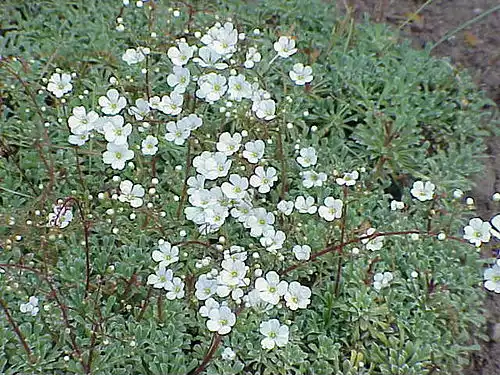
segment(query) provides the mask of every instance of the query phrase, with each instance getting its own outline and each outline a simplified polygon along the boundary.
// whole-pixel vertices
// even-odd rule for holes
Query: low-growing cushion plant
[[[47,1],[21,3],[8,1],[0,7],[7,16],[0,39],[2,92],[0,143],[1,234],[0,269],[0,371],[6,374],[414,374],[459,373],[482,335],[481,282],[483,263],[477,249],[499,237],[500,218],[469,220],[474,203],[462,193],[470,189],[470,175],[479,171],[489,101],[475,89],[469,78],[447,63],[410,48],[382,25],[355,24],[321,1],[241,1],[173,3],[161,1],[111,3],[92,0],[83,2]],[[486,288],[500,293],[498,264],[485,270]]]

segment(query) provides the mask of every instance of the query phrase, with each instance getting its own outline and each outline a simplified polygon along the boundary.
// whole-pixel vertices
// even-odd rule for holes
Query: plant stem
[[[335,283],[334,292],[337,297],[339,294],[340,282],[342,274],[343,249],[343,246],[344,241],[346,226],[347,207],[348,187],[344,185],[343,194],[343,201],[344,203],[342,209],[341,233],[340,243],[340,247],[338,251],[338,260],[336,276]]]
[[[7,320],[14,330],[26,352],[30,363],[34,363],[36,360],[33,356],[32,352],[27,343],[24,336],[20,330],[18,326],[12,317],[9,311],[7,304],[4,300],[0,298],[0,305],[3,309],[5,313]]]

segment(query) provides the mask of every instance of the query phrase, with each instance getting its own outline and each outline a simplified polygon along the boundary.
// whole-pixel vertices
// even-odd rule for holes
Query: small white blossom
[[[133,159],[134,155],[133,151],[128,149],[128,144],[121,145],[117,145],[113,143],[107,143],[107,150],[103,154],[103,162],[106,164],[110,164],[113,169],[123,170],[125,166],[125,163],[129,160]]]
[[[168,56],[174,65],[179,66],[183,66],[193,57],[194,49],[185,42],[178,43],[178,47],[170,47],[167,52]]]
[[[262,300],[273,305],[277,305],[279,301],[281,296],[284,296],[287,291],[288,283],[285,281],[280,281],[279,276],[275,271],[269,271],[264,278],[260,277],[256,279],[255,284],[255,289],[259,291],[259,295]]]
[[[49,91],[53,94],[58,98],[60,98],[66,93],[71,92],[72,88],[71,79],[71,75],[66,73],[61,74],[57,73],[53,73],[48,82],[47,89]]]
[[[204,68],[214,68],[218,70],[223,70],[228,67],[227,63],[219,62],[222,56],[217,53],[216,51],[208,47],[201,47],[198,51],[199,57],[192,60],[199,65]]]
[[[162,96],[161,100],[156,96],[150,99],[149,105],[154,109],[156,109],[168,115],[176,116],[182,112],[182,107],[184,99],[184,96],[178,92],[174,91],[168,95]]]
[[[274,100],[270,99],[267,99],[259,101],[258,102],[255,109],[255,113],[257,117],[257,118],[262,119],[269,121],[275,118],[276,117],[275,112],[276,114],[276,104]]]
[[[191,131],[187,124],[184,122],[176,121],[178,122],[171,121],[166,124],[166,129],[167,133],[165,135],[165,139],[177,145],[183,145],[190,135]]]
[[[310,259],[311,251],[311,247],[308,245],[295,245],[292,250],[297,260],[308,260]]]
[[[115,89],[111,89],[107,91],[106,96],[99,97],[98,102],[101,107],[103,113],[107,115],[115,115],[119,113],[122,109],[126,107],[127,103],[126,97],[120,96],[119,92]]]
[[[166,288],[173,279],[173,274],[172,270],[168,269],[167,269],[163,266],[159,266],[161,267],[158,267],[155,274],[151,274],[148,276],[147,283],[149,285],[153,285],[154,288],[162,289],[166,289]]]
[[[362,243],[365,244],[367,249],[371,251],[375,251],[380,250],[383,246],[383,241],[384,237],[382,236],[378,236],[371,239],[367,239],[367,238],[361,240]],[[369,228],[366,233],[363,237],[370,236],[375,233],[375,228]]]
[[[144,155],[155,155],[158,150],[158,139],[153,136],[149,135],[142,141],[141,146],[141,150]]]
[[[258,188],[259,193],[268,193],[274,184],[274,182],[278,180],[276,168],[272,167],[268,167],[266,171],[262,166],[258,166],[255,170],[255,174],[250,177],[250,183],[253,187]]]
[[[297,63],[293,65],[293,69],[289,72],[289,75],[292,80],[297,85],[305,85],[306,83],[310,83],[313,80],[312,69],[310,66],[305,66],[301,63]]]
[[[199,78],[198,83],[199,88],[196,92],[196,96],[201,99],[203,99],[210,103],[212,103],[220,99],[224,94],[227,90],[227,79],[223,76],[212,72],[208,74],[204,75]]]
[[[478,247],[483,243],[489,242],[491,238],[491,234],[490,232],[492,228],[491,224],[488,222],[484,222],[479,218],[471,218],[468,224],[464,229],[464,233],[463,238],[467,240],[471,243]]]
[[[323,219],[327,221],[332,221],[341,218],[342,214],[343,202],[339,199],[335,199],[332,197],[327,197],[324,201],[324,205],[320,206],[318,210],[319,216],[323,218]]]
[[[38,298],[34,296],[30,296],[28,302],[20,305],[20,311],[23,313],[29,313],[33,316],[37,315],[39,311],[39,305],[38,307],[39,302]]]
[[[260,62],[262,57],[260,53],[258,52],[256,48],[252,47],[250,47],[247,52],[246,55],[246,60],[244,63],[244,67],[248,69],[250,69],[254,67],[256,63]]]
[[[283,200],[278,203],[277,208],[278,210],[287,216],[289,216],[292,212],[294,207],[294,203],[293,201],[289,201]]]
[[[341,178],[337,178],[336,181],[337,184],[340,185],[352,186],[356,184],[356,180],[360,177],[358,171],[353,171],[351,172],[343,174],[345,175]]]
[[[249,213],[244,225],[250,229],[250,235],[253,237],[259,237],[269,230],[273,229],[272,225],[274,224],[275,220],[274,213],[268,212],[263,208],[256,208]]]
[[[266,337],[261,341],[261,345],[263,349],[270,350],[274,349],[276,347],[281,347],[285,346],[288,342],[289,338],[289,327],[286,325],[281,325],[278,319],[271,319],[267,321],[263,321],[260,325],[260,333]]]
[[[122,60],[126,62],[129,65],[136,64],[143,61],[145,58],[144,50],[140,47],[136,50],[137,49],[127,49],[123,56],[122,55]]]
[[[86,134],[93,130],[95,126],[96,122],[99,119],[99,115],[95,111],[91,111],[87,114],[85,107],[81,106],[75,107],[72,111],[73,115],[69,117],[68,122],[71,132],[76,135]]]
[[[193,165],[196,169],[197,173],[202,175],[208,180],[214,180],[220,177],[224,177],[228,174],[232,161],[227,159],[227,157],[224,153],[220,152],[211,153],[207,151],[203,151],[201,155],[196,156],[193,160]]]
[[[121,193],[118,198],[120,202],[128,202],[132,207],[137,208],[143,205],[143,198],[145,194],[144,188],[139,184],[133,184],[133,181],[125,180],[120,183],[120,189]]]
[[[231,137],[231,133],[225,132],[220,135],[219,140],[216,145],[217,150],[224,153],[228,156],[232,155],[240,149],[242,137],[240,133],[235,133]]]
[[[307,308],[310,303],[311,291],[307,286],[303,286],[298,282],[294,281],[289,284],[287,293],[285,294],[284,298],[286,302],[286,306],[292,310],[303,309]]]
[[[195,130],[202,126],[203,123],[202,118],[195,114],[188,114],[190,115],[184,117],[179,120],[178,119],[178,124],[181,128],[185,128],[190,130],[191,131]]]
[[[73,145],[80,146],[84,145],[89,139],[89,132],[85,133],[83,133],[76,135],[72,134],[69,136],[68,137],[68,142]]]
[[[278,41],[274,43],[274,50],[279,54],[277,55],[283,58],[287,58],[296,53],[298,51],[295,47],[295,41],[289,37],[285,36],[281,36]]]
[[[184,93],[190,81],[190,71],[186,68],[179,66],[173,66],[173,72],[167,76],[167,83],[170,87],[174,87],[174,90],[179,93]]]
[[[297,157],[297,161],[302,167],[307,168],[313,166],[317,163],[317,155],[315,149],[311,147],[307,147],[309,148],[304,148],[300,150],[300,156]]]
[[[327,179],[327,175],[324,172],[318,173],[314,171],[303,171],[302,174],[303,181],[302,182],[303,186],[307,188],[316,187],[321,187],[323,184]]]
[[[229,182],[224,182],[221,186],[222,191],[228,198],[233,199],[237,199],[239,200],[244,198],[247,194],[246,190],[248,189],[249,183],[247,177],[242,177],[236,174],[231,174],[229,178]]]
[[[263,236],[260,240],[261,245],[266,248],[266,250],[272,253],[276,253],[276,251],[282,248],[285,240],[286,240],[286,236],[284,232],[280,231],[276,231],[273,229],[265,232]]]
[[[213,309],[209,312],[207,324],[207,328],[212,332],[216,332],[221,335],[224,335],[229,333],[236,322],[236,315],[232,312],[230,308],[226,306],[222,306],[218,309]]]
[[[184,283],[181,278],[175,276],[172,280],[167,282],[165,288],[167,292],[166,296],[168,300],[181,299],[183,298],[185,294],[184,289]]]
[[[71,207],[60,205],[53,205],[53,212],[48,214],[48,222],[47,226],[51,227],[56,226],[62,229],[68,226],[73,219],[73,215]]]
[[[417,181],[415,182],[414,182],[413,186],[410,192],[416,198],[420,201],[423,201],[432,200],[434,195],[435,185],[428,181],[424,183],[423,181]]]
[[[135,119],[139,121],[144,119],[150,112],[150,107],[148,101],[141,98],[140,98],[135,101],[135,106],[131,106],[128,110],[128,113],[135,116]]]
[[[229,99],[239,102],[244,98],[249,99],[252,97],[253,92],[252,87],[246,80],[245,76],[241,74],[229,77],[228,82],[228,91]]]
[[[400,201],[392,200],[390,204],[391,210],[394,211],[399,210],[403,210],[405,205],[404,206],[404,202]]]
[[[497,261],[493,266],[493,267],[485,269],[484,274],[484,286],[487,290],[492,291],[496,293],[500,293],[500,266]]]
[[[254,164],[259,162],[259,160],[263,157],[265,148],[265,143],[261,140],[257,140],[255,141],[251,141],[246,143],[245,145],[245,149],[243,152],[243,157],[249,161],[249,162]]]
[[[195,284],[195,295],[198,300],[206,300],[216,293],[217,289],[217,280],[213,278],[210,278],[205,274],[200,275],[200,276]]]
[[[168,242],[163,242],[158,245],[159,250],[153,250],[152,257],[155,262],[159,262],[159,267],[167,267],[171,264],[176,263],[179,259],[179,249],[177,246],[173,246]]]
[[[132,131],[132,125],[128,124],[124,125],[124,118],[118,114],[114,116],[106,117],[102,124],[102,128],[106,141],[113,143],[117,145],[127,145],[128,141],[128,137]]]
[[[223,360],[228,361],[234,360],[236,356],[235,352],[229,347],[226,347],[222,352],[221,357]]]
[[[301,213],[313,214],[317,212],[318,207],[314,205],[315,201],[314,197],[308,196],[307,198],[303,196],[297,196],[295,202],[295,208]]]

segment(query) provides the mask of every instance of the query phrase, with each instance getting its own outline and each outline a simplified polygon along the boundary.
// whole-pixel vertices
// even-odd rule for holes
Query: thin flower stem
[[[338,260],[335,282],[334,292],[337,297],[339,295],[340,287],[340,282],[342,275],[343,250],[344,246],[342,245],[344,242],[346,227],[347,215],[347,211],[348,203],[347,205],[348,191],[348,187],[344,185],[343,192],[343,199],[344,205],[343,203],[342,211],[341,230],[340,247],[338,251],[338,257],[337,262]]]
[[[209,351],[208,351],[200,365],[195,369],[187,374],[188,375],[197,375],[201,373],[206,367],[208,365],[219,346],[223,337],[216,333],[214,333]]]
[[[151,285],[144,301],[138,316],[137,321],[140,321],[142,318],[149,304],[149,301],[151,297],[153,291],[153,287]]]
[[[4,300],[0,298],[0,305],[3,309],[5,313],[7,320],[12,327],[27,354],[28,358],[31,363],[34,363],[36,360],[33,355],[31,350],[29,347],[23,334],[20,330],[18,325],[17,325],[9,311],[7,304]]]

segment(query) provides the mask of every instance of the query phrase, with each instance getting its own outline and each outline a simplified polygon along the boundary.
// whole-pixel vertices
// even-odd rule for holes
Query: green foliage
[[[250,270],[276,270],[312,289],[312,302],[306,310],[245,308],[205,369],[206,374],[311,374],[362,375],[459,373],[482,333],[480,277],[481,261],[476,250],[456,239],[468,214],[461,201],[451,198],[453,189],[470,190],[470,175],[481,171],[482,137],[492,131],[485,122],[492,117],[492,103],[476,90],[469,77],[447,63],[397,42],[397,36],[383,25],[355,24],[322,1],[197,1],[178,5],[181,17],[173,17],[169,2],[157,1],[139,8],[106,1],[49,1],[27,2],[7,1],[1,4],[0,65],[0,190],[0,299],[4,304],[0,324],[0,371],[6,374],[189,374],[201,364],[217,338],[211,334],[197,311],[202,304],[193,296],[194,280],[224,258],[214,247],[224,235],[224,248],[237,244],[260,254],[260,259],[249,259]],[[81,148],[69,145],[67,120],[76,105],[99,111],[98,99],[110,88],[110,77],[116,77],[118,91],[128,94],[129,104],[149,91],[160,96],[172,91],[165,80],[173,68],[165,53],[178,38],[185,37],[190,44],[199,43],[192,33],[213,26],[216,14],[221,21],[230,16],[240,32],[245,31],[244,50],[255,44],[264,57],[251,74],[277,103],[277,118],[269,122],[246,116],[251,106],[238,103],[234,117],[191,97],[184,102],[190,113],[202,113],[204,124],[181,148],[163,140],[165,115],[144,130],[161,138],[159,153],[152,160],[135,149],[134,167],[112,172],[101,160],[107,143],[97,137]],[[202,236],[182,212],[186,203],[186,178],[195,174],[190,165],[193,156],[212,149],[221,132],[247,131],[250,139],[272,140],[266,147],[267,164],[278,169],[279,182],[262,203],[272,212],[280,199],[313,194],[319,206],[327,196],[342,198],[347,206],[345,220],[328,223],[313,215],[275,215],[287,238],[281,258],[267,251],[238,224],[224,226],[219,232]],[[151,254],[159,238],[185,243],[175,272],[184,275],[186,298],[172,301],[145,282],[154,269]],[[303,188],[295,145],[318,150],[318,169],[330,176],[324,187]],[[261,346],[260,322],[278,317],[290,327],[290,341],[285,347],[266,352]],[[156,190],[144,199],[153,204],[134,209],[112,197],[119,191],[114,174]],[[71,94],[62,101],[45,91],[45,81],[57,68],[76,73]],[[281,35],[296,35],[299,51],[293,62],[279,59],[270,65],[272,44]],[[358,240],[371,226],[382,232],[419,231],[419,239],[408,234],[387,236],[381,250],[369,252]],[[47,216],[59,198],[73,206],[74,221],[66,228],[47,227]],[[346,245],[293,269],[296,264],[291,248],[296,244],[310,243],[314,253],[342,243]],[[147,77],[136,65],[128,66],[120,59],[127,48],[151,46]],[[424,178],[438,185],[435,200],[419,203],[408,193],[413,182]],[[296,61],[313,67],[314,80],[310,86],[294,86],[287,75]],[[355,169],[362,170],[360,181],[350,190],[337,185],[334,177]],[[374,273],[388,271],[395,276],[390,286],[377,292],[372,285]],[[37,316],[21,313],[19,307],[32,295],[39,296],[41,308]],[[231,347],[237,354],[233,361],[221,360],[222,348]],[[404,201],[404,211],[390,210],[391,199]],[[135,129],[129,143],[139,145],[144,137]],[[196,264],[207,256],[216,262],[200,269]],[[124,18],[125,32],[115,31],[118,16]],[[450,239],[437,241],[435,234],[445,232]],[[21,338],[29,345],[30,356],[20,343]],[[253,167],[246,162],[243,169],[250,175]],[[132,119],[134,129],[144,125]]]

